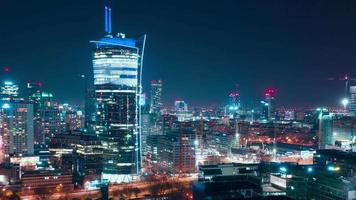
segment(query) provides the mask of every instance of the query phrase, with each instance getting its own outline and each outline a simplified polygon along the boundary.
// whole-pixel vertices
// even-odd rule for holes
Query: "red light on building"
[[[6,74],[7,73],[11,71],[10,67],[7,67],[7,66],[3,68],[3,70]]]
[[[228,95],[231,97],[239,97],[240,95],[240,93],[236,92],[232,92]]]
[[[267,88],[266,90],[265,88],[264,95],[266,97],[272,96],[271,97],[275,96],[276,93],[276,89],[274,88]]]

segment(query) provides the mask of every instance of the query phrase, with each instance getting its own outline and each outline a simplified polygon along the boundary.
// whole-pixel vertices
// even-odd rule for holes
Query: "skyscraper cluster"
[[[20,86],[6,76],[0,86],[0,186],[5,185],[3,194],[9,188],[20,191],[23,196],[30,196],[34,193],[44,194],[53,193],[59,197],[63,193],[77,195],[88,194],[105,199],[118,196],[122,199],[130,199],[133,195],[128,194],[132,186],[138,186],[135,190],[135,198],[170,199],[168,195],[175,192],[181,195],[178,199],[219,199],[250,198],[273,199],[277,196],[299,199],[356,199],[355,161],[356,143],[356,86],[349,86],[347,81],[345,100],[342,107],[322,107],[300,108],[278,106],[277,89],[268,86],[255,102],[245,102],[238,88],[226,95],[226,101],[223,105],[213,106],[196,106],[187,99],[178,99],[168,104],[164,104],[163,97],[164,85],[162,80],[151,80],[147,97],[143,90],[143,65],[146,37],[130,38],[122,33],[114,33],[112,29],[111,7],[104,7],[105,34],[97,40],[90,41],[93,78],[92,83],[85,87],[85,106],[56,102],[53,93],[46,90],[42,82],[28,82],[25,95],[21,94]]]

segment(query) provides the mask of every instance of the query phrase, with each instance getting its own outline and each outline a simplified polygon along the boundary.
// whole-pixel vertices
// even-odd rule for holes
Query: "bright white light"
[[[195,140],[194,143],[195,146],[198,146],[199,145],[199,141],[197,140]]]
[[[342,104],[345,109],[349,103],[349,100],[347,98],[343,98],[345,99],[342,99],[341,104]]]

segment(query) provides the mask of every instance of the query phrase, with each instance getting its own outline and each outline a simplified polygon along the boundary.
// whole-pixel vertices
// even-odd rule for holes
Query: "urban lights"
[[[341,101],[341,103],[343,106],[346,111],[346,109],[349,103],[349,99],[347,98],[343,98]]]
[[[339,171],[340,169],[340,167],[336,166],[329,166],[326,168],[330,171]]]

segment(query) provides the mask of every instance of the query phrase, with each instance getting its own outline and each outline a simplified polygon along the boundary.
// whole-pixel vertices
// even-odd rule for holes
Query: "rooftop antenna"
[[[111,34],[112,33],[111,22],[111,8],[107,6],[105,6],[105,31],[107,34]]]
[[[109,16],[108,17],[108,23],[109,31],[108,29],[109,32],[107,33],[111,34],[112,32],[112,27],[111,23],[112,25],[111,20],[111,8],[109,8],[108,11]]]

